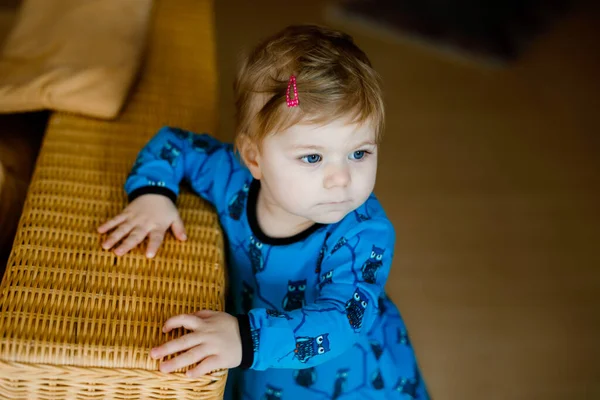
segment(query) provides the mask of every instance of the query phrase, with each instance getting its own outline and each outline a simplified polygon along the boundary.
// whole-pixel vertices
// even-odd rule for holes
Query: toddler
[[[197,134],[173,127],[162,128],[140,153],[124,185],[130,202],[123,212],[98,228],[101,233],[113,230],[103,245],[121,255],[148,238],[147,256],[153,258],[169,228],[180,241],[187,238],[175,205],[180,183],[185,179],[196,193],[214,205],[226,238],[232,310],[228,313],[203,310],[190,315],[174,316],[165,322],[164,333],[183,326],[191,332],[151,350],[151,356],[157,359],[180,352],[178,356],[159,365],[164,373],[197,363],[187,374],[193,378],[221,368],[231,368],[226,396],[247,399],[428,399],[427,393],[400,313],[383,291],[393,259],[395,231],[373,192],[385,110],[379,80],[369,60],[348,35],[318,26],[291,26],[260,43],[244,61],[235,82],[236,120],[235,145],[220,142],[207,134]]]

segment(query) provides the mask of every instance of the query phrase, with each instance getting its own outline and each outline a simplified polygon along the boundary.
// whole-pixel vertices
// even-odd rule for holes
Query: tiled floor
[[[405,314],[427,380],[436,399],[600,399],[600,300],[600,155],[599,92],[600,87],[599,12],[580,7],[534,43],[521,61],[506,69],[495,69],[475,64],[461,63],[413,43],[393,40],[344,22],[327,20],[322,8],[328,3],[314,0],[299,2],[218,0],[216,13],[220,83],[220,137],[231,138],[233,123],[231,86],[239,51],[289,23],[311,22],[326,23],[350,32],[369,55],[385,81],[388,111],[387,130],[376,191],[397,229],[396,260],[387,290]]]

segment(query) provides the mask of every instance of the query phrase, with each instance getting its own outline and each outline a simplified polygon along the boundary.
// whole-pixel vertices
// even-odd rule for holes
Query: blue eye
[[[307,163],[312,164],[316,163],[320,161],[321,161],[321,156],[317,154],[312,154],[310,155],[301,157],[301,160]]]
[[[367,151],[361,150],[359,151],[357,151],[353,152],[352,157],[353,159],[358,160],[362,159],[365,156],[366,152]]]

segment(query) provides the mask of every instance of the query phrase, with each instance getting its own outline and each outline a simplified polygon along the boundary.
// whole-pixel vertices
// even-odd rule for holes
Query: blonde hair
[[[234,84],[234,94],[236,110],[235,146],[240,149],[242,140],[248,140],[259,145],[266,136],[286,129],[298,123],[325,123],[341,117],[349,117],[352,123],[372,123],[378,142],[383,129],[384,109],[380,80],[365,53],[354,44],[352,37],[342,32],[313,25],[290,26],[258,44],[244,59]],[[286,92],[291,74],[296,76],[299,106],[288,108],[286,101]]]

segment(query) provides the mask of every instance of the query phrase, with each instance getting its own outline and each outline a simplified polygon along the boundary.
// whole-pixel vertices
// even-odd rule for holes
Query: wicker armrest
[[[160,127],[167,124],[198,131],[214,130],[216,81],[212,16],[213,6],[209,0],[156,0],[148,47],[142,73],[123,113],[116,121],[109,122],[58,113],[51,117],[34,173],[5,275],[0,288],[0,398],[27,399],[101,398],[106,399],[204,399],[222,397],[227,372],[218,372],[196,380],[187,379],[182,372],[163,374],[158,371],[158,362],[149,358],[150,348],[182,334],[181,330],[166,335],[161,333],[161,326],[168,317],[205,308],[224,310],[225,271],[222,233],[214,209],[194,194],[183,193],[177,202],[189,236],[188,242],[177,242],[170,234],[153,261],[146,259],[140,247],[121,258],[100,248],[102,237],[95,232],[99,224],[120,211],[127,202],[122,186],[139,150]]]

